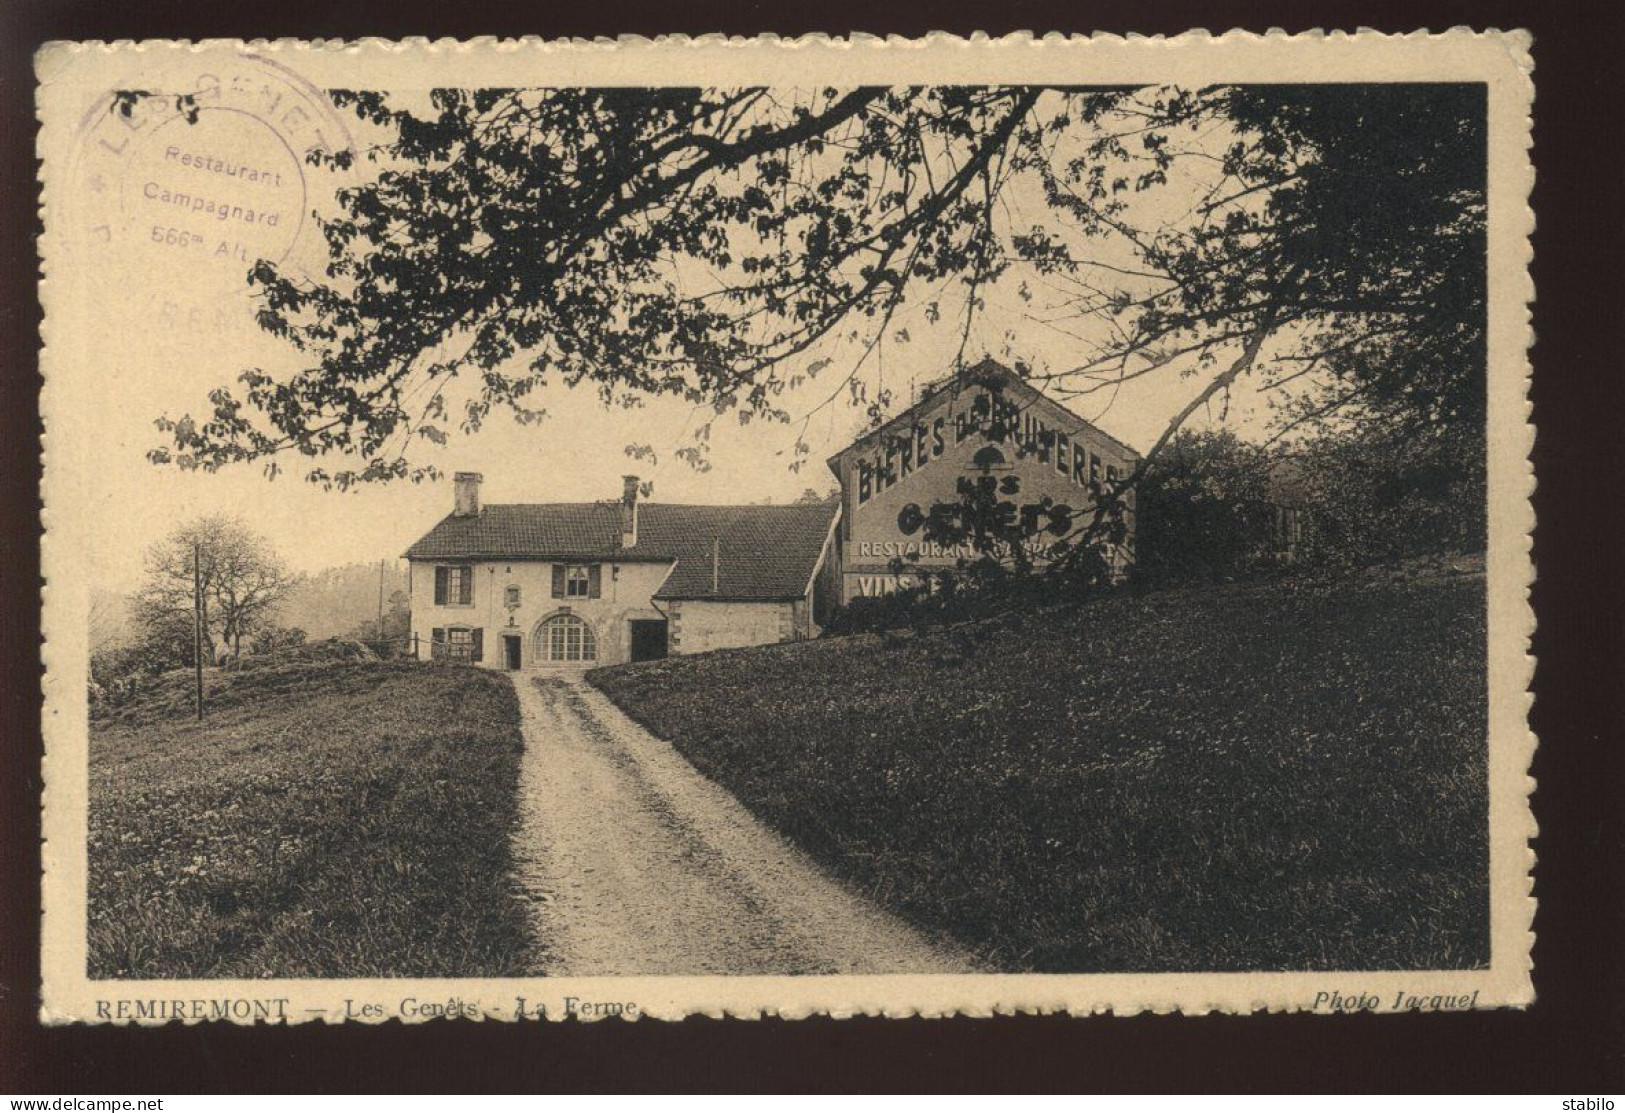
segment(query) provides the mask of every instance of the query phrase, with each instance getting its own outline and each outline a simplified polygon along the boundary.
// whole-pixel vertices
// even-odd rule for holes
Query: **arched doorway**
[[[534,630],[532,661],[544,665],[594,662],[597,658],[596,638],[592,627],[578,616],[570,613],[559,613],[541,621]]]

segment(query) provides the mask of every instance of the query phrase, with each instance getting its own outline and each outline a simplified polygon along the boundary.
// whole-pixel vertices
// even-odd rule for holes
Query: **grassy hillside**
[[[177,677],[92,727],[90,750],[90,973],[92,977],[328,977],[523,975],[533,954],[524,912],[508,887],[508,833],[516,818],[517,771],[522,748],[515,697],[506,678],[476,669],[368,662],[304,662],[278,668],[209,675],[209,716],[201,726],[191,718],[188,677]]]
[[[861,890],[930,927],[950,931],[1002,967],[1048,971],[1464,968],[1488,962],[1485,642],[1483,577],[1433,573],[1332,583],[1296,581],[1128,596],[927,634],[833,639],[599,670],[591,680],[751,809]]]

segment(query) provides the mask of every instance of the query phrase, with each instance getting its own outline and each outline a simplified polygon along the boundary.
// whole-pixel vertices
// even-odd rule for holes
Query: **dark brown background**
[[[0,1092],[31,1094],[260,1091],[801,1090],[1516,1091],[1579,1094],[1625,1090],[1625,862],[1620,855],[1625,798],[1620,742],[1625,663],[1621,650],[1621,336],[1625,214],[1618,87],[1625,26],[1618,3],[1246,0],[1095,0],[1087,6],[1017,0],[991,4],[825,0],[817,5],[707,0],[605,0],[584,4],[236,0],[13,3],[0,10],[0,232],[5,248],[0,330],[7,356],[0,385],[0,815],[4,816],[0,872]],[[37,1026],[39,825],[37,280],[31,51],[45,39],[649,34],[982,31],[1046,30],[1177,33],[1195,25],[1214,29],[1528,27],[1536,33],[1536,420],[1538,613],[1535,729],[1539,732],[1537,1004],[1526,1013],[1323,1017],[1006,1018],[989,1020],[616,1023],[522,1026],[483,1024],[247,1030],[218,1025],[145,1031]]]

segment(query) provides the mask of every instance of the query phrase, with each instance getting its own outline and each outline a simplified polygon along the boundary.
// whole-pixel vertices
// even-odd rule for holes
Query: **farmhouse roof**
[[[405,553],[410,560],[601,560],[676,564],[655,598],[758,601],[802,598],[818,567],[840,505],[836,501],[788,505],[724,506],[639,503],[636,546],[621,547],[621,508],[618,502],[551,504],[498,504],[485,506],[477,516],[448,515]]]

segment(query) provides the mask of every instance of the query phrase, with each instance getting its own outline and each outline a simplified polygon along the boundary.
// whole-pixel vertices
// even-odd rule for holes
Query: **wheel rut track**
[[[846,890],[682,758],[578,679],[516,675],[526,747],[521,774],[521,824],[515,835],[516,882],[530,901],[545,969],[554,976],[734,974],[949,973],[975,970],[969,955],[927,939],[903,921]]]

